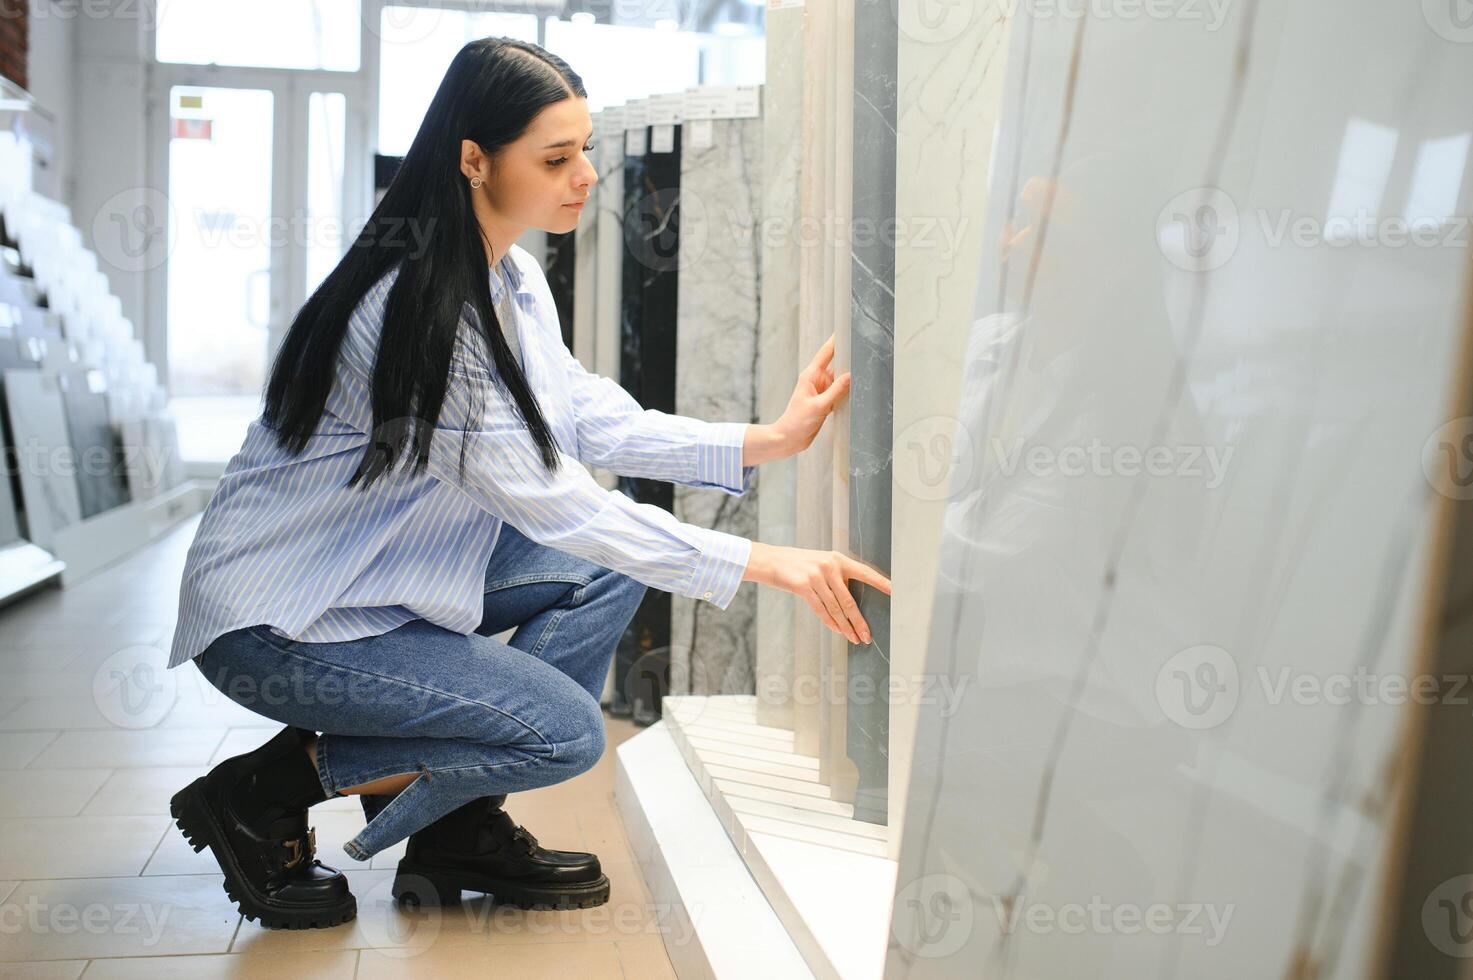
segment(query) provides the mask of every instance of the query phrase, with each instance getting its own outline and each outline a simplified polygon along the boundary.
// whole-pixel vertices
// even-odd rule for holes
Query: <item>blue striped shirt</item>
[[[488,276],[503,329],[518,331],[520,355],[529,383],[562,453],[560,473],[549,475],[510,398],[493,386],[494,364],[483,364],[457,343],[445,403],[431,443],[428,471],[412,477],[403,461],[365,491],[346,486],[370,439],[372,366],[387,295],[397,269],[371,287],[350,318],[325,411],[304,452],[294,457],[278,446],[273,432],[258,417],[224,471],[187,554],[169,666],[175,667],[203,651],[215,637],[234,629],[266,623],[284,637],[307,642],[339,641],[384,633],[416,617],[468,635],[482,620],[485,570],[504,519],[537,543],[580,556],[658,589],[728,607],[742,580],[752,544],[745,538],[681,522],[669,512],[599,486],[582,462],[621,474],[743,494],[749,489],[753,467],[740,464],[747,422],[710,422],[644,409],[617,383],[585,371],[562,341],[555,307],[542,269],[527,251],[515,245]],[[458,474],[462,437],[465,441],[465,482]],[[475,389],[483,411],[470,419]]]

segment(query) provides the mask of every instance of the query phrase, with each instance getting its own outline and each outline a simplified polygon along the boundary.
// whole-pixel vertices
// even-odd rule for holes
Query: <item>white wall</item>
[[[28,71],[29,90],[36,99],[56,120],[53,148],[59,195],[64,202],[70,203],[73,190],[72,128],[74,117],[74,85],[76,46],[76,16],[66,16],[67,10],[52,0],[30,0]]]
[[[75,106],[71,128],[72,189],[69,195],[75,223],[90,246],[99,253],[113,291],[121,301],[123,315],[140,325],[147,323],[146,290],[148,273],[119,268],[106,260],[119,253],[114,243],[96,241],[95,234],[121,233],[111,214],[133,215],[132,202],[148,184],[145,110],[147,70],[144,57],[145,19],[153,8],[150,0],[91,0],[77,7],[87,15],[75,18],[75,59],[69,70]],[[158,352],[149,349],[149,358],[157,360]]]

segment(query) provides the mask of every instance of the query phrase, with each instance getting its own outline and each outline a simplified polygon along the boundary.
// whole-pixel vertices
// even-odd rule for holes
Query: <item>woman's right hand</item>
[[[868,566],[839,552],[802,549],[753,542],[743,581],[753,581],[791,592],[804,600],[826,626],[856,644],[871,642],[871,634],[847,585],[848,579],[857,579],[891,596],[891,581]]]

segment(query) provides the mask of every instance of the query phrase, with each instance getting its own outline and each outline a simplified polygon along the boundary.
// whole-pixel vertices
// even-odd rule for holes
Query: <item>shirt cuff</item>
[[[734,422],[730,423],[709,423],[697,444],[696,479],[702,484],[722,489],[733,495],[741,495],[750,489],[751,479],[755,466],[742,466],[743,445],[750,422]]]
[[[729,605],[742,581],[749,560],[752,543],[749,539],[711,529],[697,528],[706,541],[696,565],[690,589],[685,595],[690,598],[705,600],[724,610]]]

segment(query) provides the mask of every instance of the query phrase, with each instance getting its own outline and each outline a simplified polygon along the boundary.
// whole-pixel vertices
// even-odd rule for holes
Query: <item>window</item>
[[[469,41],[488,36],[502,36],[537,42],[537,19],[531,14],[477,13],[433,7],[413,7],[389,5],[383,8],[378,34],[380,41],[380,71],[378,133],[379,153],[400,157],[407,152],[432,98],[456,53]]]
[[[296,69],[320,69],[353,72],[360,68],[360,0],[158,0],[155,56],[162,62]]]
[[[546,22],[546,48],[564,59],[583,78],[591,111],[660,93],[680,91],[700,83],[700,35],[689,32],[593,23],[581,23],[548,18]]]

